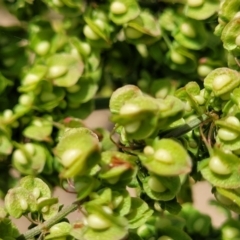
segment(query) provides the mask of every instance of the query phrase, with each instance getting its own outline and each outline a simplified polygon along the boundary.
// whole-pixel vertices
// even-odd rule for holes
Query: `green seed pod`
[[[126,27],[124,31],[127,38],[132,39],[138,39],[142,37],[143,35],[143,33],[131,27]]]
[[[221,175],[227,175],[231,173],[231,171],[221,160],[218,156],[214,156],[210,158],[209,164],[209,168],[215,173]]]
[[[148,181],[148,184],[151,189],[156,192],[164,192],[166,191],[166,187],[156,178],[157,177],[151,176]]]
[[[235,139],[239,136],[239,134],[230,130],[224,128],[220,128],[218,131],[218,137],[223,140],[226,141],[231,141]]]
[[[197,7],[201,6],[204,2],[204,0],[187,0],[187,5],[190,7]]]
[[[91,40],[99,40],[100,38],[100,36],[93,31],[90,27],[91,26],[85,25],[83,29],[83,32],[85,36]]]
[[[105,219],[102,218],[102,217],[95,214],[90,214],[87,218],[87,222],[89,227],[93,228],[91,229],[100,230],[104,230],[108,229],[111,225],[110,222]]]
[[[123,14],[127,12],[127,8],[125,4],[123,2],[117,1],[113,1],[110,6],[110,11],[114,14],[119,15]]]
[[[181,24],[180,29],[182,33],[186,36],[190,38],[194,38],[196,37],[196,33],[192,26],[186,22],[185,22]]]
[[[40,42],[36,45],[34,49],[37,54],[41,56],[43,56],[47,54],[50,48],[50,43],[47,41],[42,41]]]

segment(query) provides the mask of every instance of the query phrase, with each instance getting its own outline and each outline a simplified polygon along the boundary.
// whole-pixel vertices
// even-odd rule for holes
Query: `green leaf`
[[[4,240],[11,237],[12,239],[16,239],[20,234],[17,228],[11,221],[11,220],[6,218],[2,219],[0,217],[0,238],[4,239]]]
[[[146,202],[139,198],[133,197],[131,199],[131,210],[127,216],[126,214],[126,218],[128,219],[130,229],[134,229],[139,227],[146,222],[153,213],[153,212],[149,207]]]

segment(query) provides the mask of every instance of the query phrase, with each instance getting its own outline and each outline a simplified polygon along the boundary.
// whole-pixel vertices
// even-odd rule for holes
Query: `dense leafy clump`
[[[240,159],[240,26],[240,2],[236,0],[202,0],[168,1],[118,0],[101,1],[47,0],[40,1],[5,0],[0,5],[17,19],[14,25],[0,26],[0,195],[5,204],[0,209],[0,239],[105,240],[173,240],[206,239],[227,240],[240,238],[240,223],[230,216],[232,211],[240,215],[240,179],[239,175]],[[212,192],[215,198],[214,204],[225,209],[227,219],[219,229],[212,225],[210,217],[197,211],[192,205],[191,186],[193,182],[207,180],[212,186]],[[90,129],[82,121],[95,109],[109,109],[114,126],[111,132],[104,128]],[[59,185],[67,191],[76,193],[76,200],[68,206],[62,206],[52,195],[52,189]],[[26,216],[31,222],[28,232],[21,234],[10,219]],[[68,214],[79,209],[79,221],[70,223],[67,218]]]

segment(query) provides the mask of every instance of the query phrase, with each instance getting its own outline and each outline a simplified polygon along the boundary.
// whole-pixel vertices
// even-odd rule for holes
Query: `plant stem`
[[[50,219],[29,230],[24,234],[20,235],[17,239],[18,240],[31,239],[35,236],[39,234],[43,231],[45,231],[55,224],[57,223],[66,216],[70,213],[74,211],[78,208],[78,204],[76,203],[73,204],[63,208],[60,212]]]

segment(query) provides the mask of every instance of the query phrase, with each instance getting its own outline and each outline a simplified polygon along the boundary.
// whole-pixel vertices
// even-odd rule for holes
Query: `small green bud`
[[[146,146],[144,149],[144,154],[147,155],[153,155],[155,151],[154,150],[151,146]]]
[[[9,109],[7,109],[3,111],[3,116],[5,120],[6,120],[10,119],[13,115],[13,111]]]
[[[199,76],[204,77],[206,77],[213,69],[213,68],[207,65],[199,65],[197,69],[197,71],[199,75]]]
[[[48,52],[50,48],[50,43],[47,41],[43,41],[39,43],[35,46],[35,49],[34,49],[36,53],[42,56],[46,55]]]
[[[33,97],[27,94],[23,94],[21,95],[20,95],[19,99],[19,103],[22,105],[27,106],[32,105],[34,99],[33,98]]]
[[[110,7],[110,11],[114,14],[119,15],[123,14],[127,12],[127,8],[125,4],[119,1],[115,1],[111,3]]]
[[[20,205],[22,209],[22,210],[26,211],[28,208],[28,204],[26,200],[22,198],[22,199],[19,200]]]
[[[32,192],[33,196],[37,199],[40,197],[41,193],[39,188],[35,187]]]
[[[87,219],[88,226],[94,229],[95,230],[103,230],[108,229],[111,225],[108,221],[99,216],[95,214],[90,214]]]
[[[217,174],[222,175],[227,175],[231,173],[230,169],[224,164],[218,156],[214,156],[210,158],[209,165],[210,170]]]

